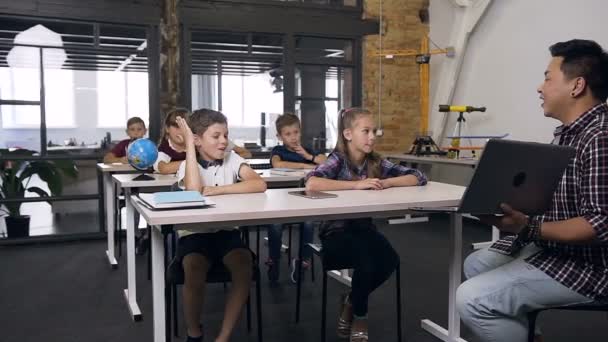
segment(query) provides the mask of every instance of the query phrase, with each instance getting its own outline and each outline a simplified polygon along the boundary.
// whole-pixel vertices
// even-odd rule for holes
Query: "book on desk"
[[[271,169],[270,170],[270,174],[274,175],[289,176],[298,176],[303,177],[307,175],[310,170],[304,169],[281,168],[273,168]]]
[[[215,205],[215,203],[206,197],[202,195],[197,191],[172,191],[170,192],[140,193],[138,196],[146,206],[152,209],[181,209],[188,208],[205,207]]]

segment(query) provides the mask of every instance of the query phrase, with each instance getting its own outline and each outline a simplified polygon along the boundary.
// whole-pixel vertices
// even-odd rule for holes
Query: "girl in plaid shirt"
[[[351,292],[343,295],[341,312],[338,322],[337,335],[343,338],[350,338],[351,342],[368,342],[368,327],[367,316],[369,295],[389,278],[399,264],[399,257],[389,242],[374,226],[371,219],[353,219],[353,220],[325,222],[322,226],[320,236],[322,242],[324,264],[335,269],[342,268],[341,265],[348,265],[353,267]],[[373,151],[376,135],[376,128],[371,112],[360,108],[353,108],[340,111],[338,126],[339,134],[335,150],[331,153],[326,162],[318,166],[308,174],[306,184],[307,190],[380,190],[391,187],[424,185],[427,181],[425,176],[417,170],[394,164]]]

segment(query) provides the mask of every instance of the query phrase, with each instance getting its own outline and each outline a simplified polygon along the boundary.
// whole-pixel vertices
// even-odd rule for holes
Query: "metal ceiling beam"
[[[254,32],[277,33],[291,32],[304,35],[331,37],[360,37],[365,35],[378,33],[378,24],[377,20],[361,19],[361,11],[332,10],[313,8],[306,6],[293,6],[293,4],[269,5],[201,1],[193,0],[183,0],[180,15],[186,25],[196,28],[234,32]]]

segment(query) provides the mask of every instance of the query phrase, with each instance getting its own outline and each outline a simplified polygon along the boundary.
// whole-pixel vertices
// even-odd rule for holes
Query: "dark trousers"
[[[353,307],[353,314],[360,317],[367,315],[369,295],[389,278],[399,263],[399,257],[388,240],[371,224],[366,227],[345,227],[344,231],[339,231],[323,236],[322,245],[323,261],[327,268],[336,269],[344,268],[348,265],[353,268],[350,297]]]

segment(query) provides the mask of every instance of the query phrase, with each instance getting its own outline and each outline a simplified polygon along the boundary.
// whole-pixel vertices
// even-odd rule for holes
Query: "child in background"
[[[326,159],[325,154],[318,154],[302,147],[301,141],[300,120],[296,115],[287,113],[278,117],[275,123],[277,134],[277,138],[284,144],[275,146],[271,152],[271,167],[278,168],[311,169],[318,164],[322,164]],[[268,251],[269,257],[265,264],[268,266],[268,276],[271,286],[278,286],[283,228],[283,224],[273,224],[268,229]],[[303,229],[301,245],[303,247],[301,265],[303,271],[310,269],[310,260],[312,256],[312,252],[308,244],[312,242],[313,238],[313,226],[312,222],[308,221],[302,224],[300,229]],[[292,282],[296,283],[298,274],[297,270],[298,261],[295,257],[291,262],[292,267],[291,274],[291,278]]]
[[[147,132],[145,122],[141,118],[137,117],[131,117],[127,122],[127,127],[126,132],[129,138],[121,141],[109,152],[104,156],[103,162],[108,164],[113,163],[121,163],[125,164],[128,163],[126,154],[129,144],[136,139],[143,138]]]
[[[176,119],[179,117],[183,118],[187,120],[190,114],[189,110],[182,108],[177,108],[172,110],[166,115],[161,136],[161,139],[158,148],[158,158],[154,165],[154,170],[162,174],[175,174],[182,162],[186,157],[186,146],[184,138],[181,134],[181,129],[178,127]]]
[[[299,118],[295,114],[286,113],[278,117],[275,123],[277,132],[277,137],[284,144],[275,146],[271,152],[271,163],[273,168],[279,168],[313,169],[316,165],[322,164],[327,159],[323,153],[312,151],[302,146],[301,141],[301,127]]]
[[[204,337],[200,321],[205,292],[207,272],[214,263],[223,263],[231,274],[232,284],[227,299],[222,326],[214,342],[224,342],[228,341],[242,309],[248,298],[252,277],[252,269],[253,255],[241,239],[239,231],[233,227],[217,227],[217,229],[209,229],[202,233],[197,233],[181,230],[176,258],[181,261],[184,271],[183,304],[188,336],[186,342],[201,342]],[[188,123],[181,117],[175,118],[186,145],[186,160],[180,166],[177,173],[178,185],[187,190],[201,191],[205,196],[226,194],[265,192],[267,183],[236,153],[225,153],[228,143],[228,133],[226,117],[222,113],[207,109],[200,109],[192,113]]]
[[[376,228],[370,219],[352,219],[350,220],[324,222],[320,234],[322,244],[323,258],[327,264],[350,264],[354,266],[350,293],[343,295],[337,330],[338,337],[349,338],[351,342],[368,342],[368,299],[370,294],[388,279],[399,264],[399,256],[388,241]],[[317,167],[307,175],[306,190],[381,190],[391,187],[425,185],[427,181],[425,176],[417,170],[394,164],[373,151],[376,135],[376,129],[373,116],[369,111],[359,108],[353,108],[340,111],[338,127],[339,135],[335,149],[324,164]]]

